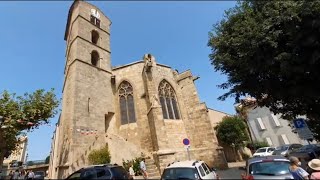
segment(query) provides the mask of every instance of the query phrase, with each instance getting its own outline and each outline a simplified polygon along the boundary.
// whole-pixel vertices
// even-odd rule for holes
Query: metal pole
[[[187,146],[188,159],[190,162],[191,158],[190,160],[190,154],[189,150],[190,146]]]

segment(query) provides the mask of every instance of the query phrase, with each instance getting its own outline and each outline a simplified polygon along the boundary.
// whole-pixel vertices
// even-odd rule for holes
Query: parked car
[[[266,156],[272,155],[272,154],[275,149],[276,148],[268,147],[265,147],[257,149],[255,153],[254,152],[253,157]]]
[[[318,144],[308,144],[310,145],[305,145],[300,148],[293,151],[288,155],[293,156],[295,156],[299,158],[301,162],[305,161],[307,162],[315,158],[318,158],[320,155],[320,145]]]
[[[115,165],[109,164],[104,164],[102,165],[93,165],[88,167],[82,168],[79,170],[75,172],[66,178],[67,179],[129,179],[129,175],[127,171],[121,166],[114,164]]]
[[[282,156],[276,156],[270,155],[272,156],[257,157],[253,157],[247,160],[246,163],[246,167],[242,168],[241,169],[245,170],[245,174],[242,175],[242,179],[251,179],[249,180],[256,179],[294,179],[289,171],[290,161],[286,158]]]
[[[214,169],[209,168],[209,166],[203,161],[177,161],[179,162],[174,162],[168,165],[164,170],[161,176],[161,180],[174,179],[217,179],[217,175]]]
[[[34,179],[40,180],[44,180],[45,176],[45,172],[43,171],[35,171],[34,174],[34,176],[35,174]]]
[[[284,145],[276,147],[275,150],[274,150],[272,155],[281,155],[286,157],[293,151],[302,147],[304,145],[300,144],[286,144],[288,145]]]

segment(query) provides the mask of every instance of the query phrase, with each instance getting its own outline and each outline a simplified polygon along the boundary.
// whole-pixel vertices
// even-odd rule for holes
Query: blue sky
[[[200,76],[196,83],[200,99],[206,103],[208,107],[228,113],[234,114],[233,99],[222,101],[217,100],[217,97],[225,92],[215,86],[225,81],[226,77],[218,72],[214,72],[208,57],[211,48],[207,47],[208,33],[214,24],[222,19],[225,10],[235,5],[236,1],[215,1],[195,2],[189,1],[175,2],[121,1],[117,2],[99,1],[88,1],[100,8],[112,21],[111,30],[111,61],[113,66],[126,64],[141,59],[144,53],[152,53],[159,63],[168,65],[180,72],[190,69],[195,76]],[[0,92],[6,89],[19,95],[42,88],[47,90],[54,88],[57,95],[60,99],[63,82],[63,74],[65,59],[65,41],[63,40],[68,10],[73,1],[43,1],[23,2],[14,1],[10,2],[1,2],[0,20],[1,24],[0,33],[1,64],[0,77]],[[43,126],[29,134],[28,160],[44,159],[50,152],[52,134],[54,130],[52,126]],[[51,125],[57,123],[57,116],[51,120]]]

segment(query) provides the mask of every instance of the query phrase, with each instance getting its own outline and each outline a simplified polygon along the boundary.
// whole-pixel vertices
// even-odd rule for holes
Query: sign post
[[[188,138],[184,138],[186,139],[183,139],[183,143],[186,147],[188,156],[188,160],[192,160],[190,158],[190,151],[189,153],[190,145],[190,140]]]
[[[294,126],[295,127],[298,134],[301,139],[307,140],[310,145],[310,139],[313,139],[314,138],[312,133],[308,127],[304,119],[303,118],[300,118],[293,120]]]

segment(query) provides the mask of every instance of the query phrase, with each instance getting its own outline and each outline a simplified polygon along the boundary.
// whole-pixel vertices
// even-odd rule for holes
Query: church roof
[[[116,70],[130,66],[141,63],[145,63],[144,62],[143,60],[137,60],[139,61],[134,61],[134,62],[122,65],[112,67],[112,70]],[[157,63],[158,66],[163,66],[164,67],[171,68],[171,67],[166,65]]]

